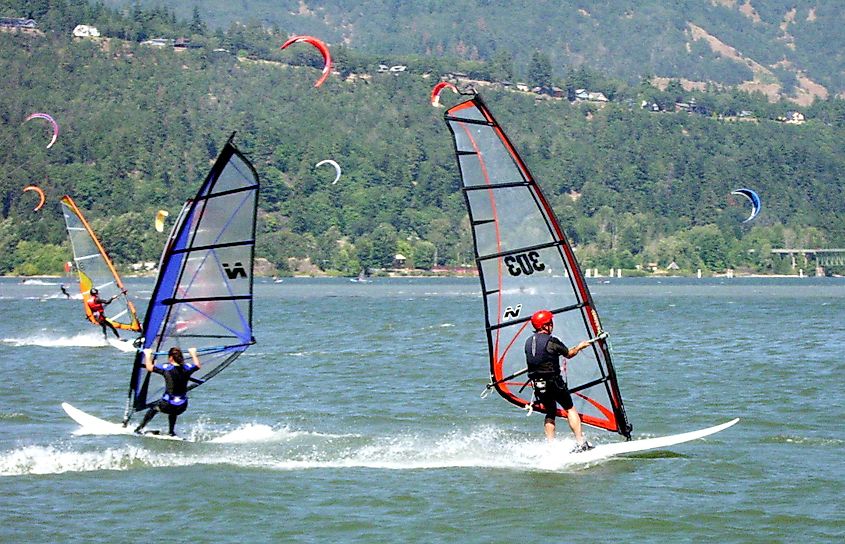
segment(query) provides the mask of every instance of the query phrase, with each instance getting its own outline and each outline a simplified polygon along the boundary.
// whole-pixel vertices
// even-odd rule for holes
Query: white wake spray
[[[126,471],[141,467],[173,467],[217,464],[288,471],[292,470],[349,469],[418,470],[452,468],[482,468],[521,471],[575,471],[604,460],[600,457],[569,453],[575,442],[568,436],[550,444],[540,437],[513,436],[510,432],[491,428],[479,429],[467,435],[458,431],[439,437],[403,434],[393,436],[367,437],[352,434],[340,435],[273,427],[253,422],[230,430],[215,429],[207,424],[199,424],[184,435],[189,441],[162,451],[162,442],[131,436],[126,437],[127,445],[99,450],[77,450],[72,443],[63,442],[60,446],[28,446],[0,453],[0,476],[108,470]],[[78,430],[75,434],[97,434]]]
[[[52,347],[60,348],[71,347],[108,347],[109,345],[99,330],[93,331],[78,334],[71,336],[57,336],[46,334],[38,334],[31,336],[6,338],[0,339],[0,342],[18,347],[27,346]]]

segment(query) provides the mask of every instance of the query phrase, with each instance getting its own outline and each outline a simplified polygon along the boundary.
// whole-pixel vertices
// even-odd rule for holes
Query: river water
[[[660,450],[584,464],[567,452],[573,443],[564,431],[553,445],[543,441],[541,415],[528,416],[499,397],[479,398],[488,374],[479,285],[476,279],[377,279],[366,285],[342,279],[290,279],[256,284],[255,335],[259,342],[222,374],[192,393],[190,410],[180,418],[178,432],[194,442],[161,441],[128,436],[81,435],[59,406],[63,400],[104,419],[121,418],[132,358],[103,343],[100,332],[84,322],[80,303],[61,297],[57,279],[22,285],[11,278],[0,282],[0,542],[148,542],[163,539],[198,542],[703,542],[842,542],[845,538],[845,488],[843,378],[845,374],[845,279],[592,279],[590,285],[605,328],[610,332],[622,392],[635,439],[684,432],[740,417],[739,424],[712,437]],[[153,282],[130,279],[128,287],[144,309]],[[588,428],[591,441],[605,444],[621,437]]]

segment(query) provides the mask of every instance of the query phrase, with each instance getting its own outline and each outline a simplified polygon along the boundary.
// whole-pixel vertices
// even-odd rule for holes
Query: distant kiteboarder
[[[280,48],[282,51],[291,45],[297,43],[306,43],[315,47],[321,54],[323,58],[324,65],[322,69],[320,78],[315,82],[314,87],[320,87],[331,73],[332,63],[330,52],[327,45],[319,39],[311,36],[300,35],[289,38]]]
[[[30,120],[35,119],[42,119],[47,121],[50,123],[52,131],[51,139],[49,143],[46,147],[48,149],[52,147],[56,142],[59,135],[59,127],[56,121],[49,114],[45,113],[36,112],[31,114],[25,118],[24,123]]]
[[[755,219],[760,212],[762,208],[761,200],[757,193],[753,190],[748,188],[741,188],[731,192],[731,194],[744,196],[749,202],[752,208],[749,217],[742,222],[747,223]]]
[[[60,288],[61,292],[65,295],[67,299],[70,299],[71,297],[70,293],[69,293],[65,284],[61,284]]]
[[[342,173],[342,170],[339,164],[335,161],[331,159],[326,159],[317,163],[314,168],[319,167],[325,164],[329,164],[335,168],[335,177],[331,185],[335,185],[340,178]]]

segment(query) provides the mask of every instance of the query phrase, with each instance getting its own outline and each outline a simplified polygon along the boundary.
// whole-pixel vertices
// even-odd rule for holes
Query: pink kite
[[[44,113],[33,113],[26,117],[25,122],[37,118],[46,120],[51,123],[53,132],[51,141],[47,146],[48,149],[56,142],[59,134],[59,127],[55,120],[48,114]]]

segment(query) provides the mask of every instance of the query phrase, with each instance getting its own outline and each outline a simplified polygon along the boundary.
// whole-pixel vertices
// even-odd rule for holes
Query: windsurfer
[[[553,440],[555,436],[555,420],[558,403],[565,410],[568,422],[577,442],[577,446],[573,451],[585,451],[593,447],[583,436],[580,416],[574,407],[573,402],[566,383],[561,375],[560,356],[571,358],[591,345],[587,340],[583,341],[573,348],[568,348],[557,338],[551,335],[554,326],[552,313],[547,310],[540,310],[532,315],[531,322],[535,330],[534,334],[526,340],[525,351],[529,378],[533,384],[536,400],[543,404],[546,411],[544,426],[545,437],[549,440]]]
[[[104,336],[108,340],[107,328],[110,328],[116,337],[120,338],[118,331],[112,323],[106,318],[104,307],[114,301],[120,295],[116,294],[107,300],[100,299],[98,289],[91,288],[90,293],[90,297],[87,302],[88,307],[91,312],[93,317],[102,328]],[[121,293],[126,294],[125,288]]]
[[[189,378],[193,373],[201,368],[201,363],[198,357],[196,347],[188,350],[193,362],[186,364],[181,350],[177,347],[172,347],[168,352],[168,363],[155,365],[151,349],[144,349],[145,365],[148,372],[156,373],[162,375],[165,381],[165,392],[160,400],[152,404],[140,425],[134,431],[140,434],[145,427],[159,411],[168,414],[169,422],[169,436],[175,436],[175,426],[178,416],[184,412],[188,406],[187,390]]]

